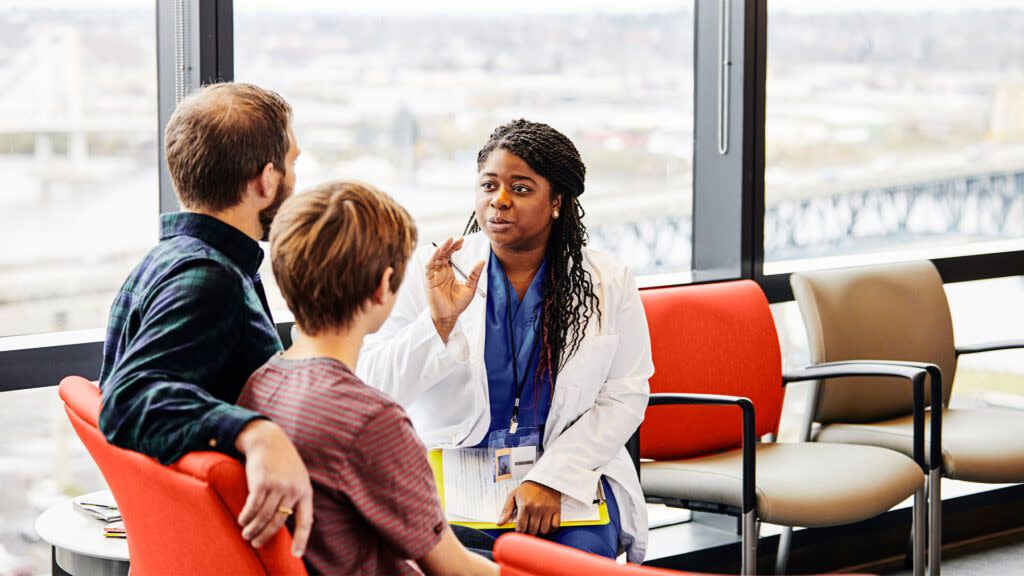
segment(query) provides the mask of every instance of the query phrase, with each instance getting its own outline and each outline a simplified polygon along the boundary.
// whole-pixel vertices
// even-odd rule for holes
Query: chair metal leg
[[[930,576],[939,576],[941,568],[942,526],[941,481],[941,468],[929,470],[927,483],[928,509],[928,572]]]
[[[757,547],[759,535],[758,532],[758,523],[756,519],[756,511],[752,511],[743,513],[742,520],[742,527],[741,544],[742,548],[741,567],[741,574],[745,576],[755,575],[757,568]]]
[[[784,575],[787,568],[789,555],[792,543],[793,531],[793,527],[788,526],[783,528],[779,538],[779,543],[776,560],[775,571],[775,575]]]
[[[914,576],[924,576],[926,565],[925,543],[926,539],[925,535],[927,499],[924,486],[915,492],[913,503],[912,540],[913,545],[912,564],[913,572]]]
[[[820,383],[816,381],[809,382],[809,400],[804,413],[801,417],[799,437],[801,442],[809,442],[811,439]],[[787,526],[781,531],[776,558],[775,575],[781,575],[785,574],[792,545],[793,527]]]

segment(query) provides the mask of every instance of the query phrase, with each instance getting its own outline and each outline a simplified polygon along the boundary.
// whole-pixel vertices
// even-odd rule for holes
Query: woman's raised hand
[[[428,301],[433,322],[441,339],[446,342],[460,315],[467,308],[475,294],[485,261],[477,262],[465,283],[460,282],[455,275],[450,260],[451,256],[463,246],[463,237],[456,240],[449,238],[436,249],[426,267],[425,275]]]

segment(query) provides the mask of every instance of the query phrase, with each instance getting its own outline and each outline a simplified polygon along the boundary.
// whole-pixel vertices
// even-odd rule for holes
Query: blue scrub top
[[[521,300],[510,283],[499,260],[492,251],[488,264],[488,277],[484,357],[488,381],[491,422],[488,432],[479,446],[487,446],[489,434],[497,430],[508,430],[518,384],[514,382],[508,323],[507,300],[511,305],[512,327],[514,332],[520,381],[526,376],[518,413],[519,431],[532,427],[540,428],[542,433],[550,409],[551,393],[550,380],[545,373],[535,382],[536,367],[539,361],[541,345],[539,341],[531,358],[530,353],[536,339],[541,337],[540,317],[543,299],[543,280],[547,265],[545,259]]]
[[[552,387],[549,378],[545,373],[534,384],[534,378],[540,355],[540,343],[532,356],[528,358],[535,339],[540,338],[541,329],[538,318],[541,313],[543,298],[543,280],[547,265],[545,259],[521,301],[509,282],[498,258],[492,251],[488,264],[487,305],[484,356],[489,388],[491,421],[488,433],[477,447],[487,447],[490,434],[497,430],[508,430],[517,387],[514,381],[507,318],[506,302],[510,301],[520,378],[527,377],[520,403],[518,418],[520,432],[532,427],[540,428],[541,438],[550,408]],[[620,517],[617,503],[606,478],[602,476],[610,517],[609,524],[593,526],[564,527],[544,538],[572,547],[614,559],[618,552]],[[509,530],[485,530],[487,534],[496,538]]]

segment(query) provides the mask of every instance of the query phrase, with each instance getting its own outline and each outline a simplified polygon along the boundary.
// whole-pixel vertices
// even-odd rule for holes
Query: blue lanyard
[[[527,380],[529,376],[529,366],[536,352],[538,342],[540,338],[537,333],[537,321],[540,315],[536,318],[532,327],[534,334],[534,339],[528,359],[527,369],[520,381],[518,369],[518,353],[514,333],[513,318],[511,310],[511,292],[507,275],[504,275],[504,281],[506,296],[506,322],[508,326],[509,343],[512,353],[513,381],[516,392],[509,429],[509,434],[515,434],[518,427],[518,416],[521,397]]]

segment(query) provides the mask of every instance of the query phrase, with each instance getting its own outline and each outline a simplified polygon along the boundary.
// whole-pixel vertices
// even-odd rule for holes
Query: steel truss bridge
[[[873,248],[900,243],[921,245],[932,239],[962,238],[966,241],[1024,238],[1024,170],[1020,169],[942,177],[896,185],[872,187],[844,192],[777,201],[767,204],[764,219],[766,260],[784,260],[867,251]],[[633,264],[637,274],[676,272],[689,268],[692,249],[692,226],[689,215],[660,217],[636,222],[604,224],[590,228],[592,246],[614,253]]]

